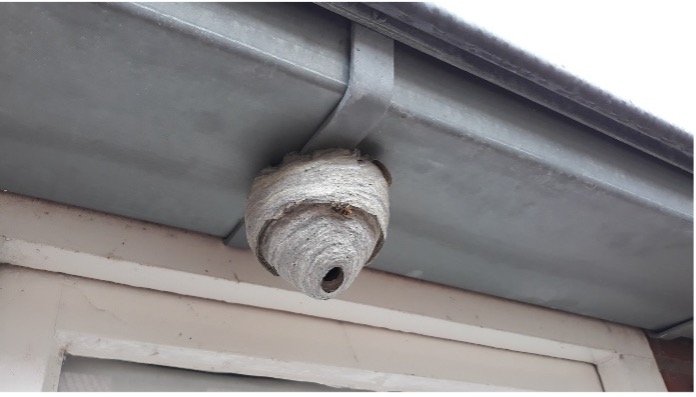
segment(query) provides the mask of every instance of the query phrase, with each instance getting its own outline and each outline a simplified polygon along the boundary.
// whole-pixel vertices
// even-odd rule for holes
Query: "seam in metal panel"
[[[163,22],[167,23],[168,27],[211,44],[239,52],[251,58],[266,62],[270,59],[275,63],[287,66],[286,70],[289,75],[296,76],[314,85],[336,91],[343,91],[348,83],[333,77],[302,66],[223,35],[192,23],[154,9],[145,5],[136,3],[110,3],[105,5],[157,23]]]
[[[304,146],[300,152],[305,153],[319,149],[338,148],[353,148],[359,145],[382,119],[390,106],[394,85],[394,40],[353,22],[351,30],[351,53],[349,81],[341,101]],[[245,248],[249,245],[245,237],[244,219],[240,217],[234,228],[223,240],[226,245],[238,248]]]
[[[323,7],[347,18],[366,25],[416,49],[526,98],[646,153],[660,159],[689,173],[693,173],[693,136],[675,126],[632,105],[489,34],[476,27],[458,20],[432,5],[419,3],[317,3]],[[578,94],[567,88],[574,85],[582,88]],[[516,59],[514,64],[508,59]]]

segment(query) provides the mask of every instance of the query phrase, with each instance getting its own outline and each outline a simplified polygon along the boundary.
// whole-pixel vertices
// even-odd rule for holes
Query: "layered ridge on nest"
[[[357,150],[329,149],[306,155],[288,155],[278,167],[267,169],[254,181],[246,210],[245,221],[248,241],[260,262],[274,274],[279,275],[309,296],[320,299],[328,299],[348,288],[362,268],[377,254],[385,238],[389,219],[389,177],[384,166],[360,154]]]

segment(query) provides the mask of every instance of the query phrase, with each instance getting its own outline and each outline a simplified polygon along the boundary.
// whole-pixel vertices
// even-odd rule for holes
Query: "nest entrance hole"
[[[344,273],[342,268],[337,266],[330,269],[324,276],[321,283],[321,287],[326,293],[330,293],[336,291],[342,284],[344,280]]]

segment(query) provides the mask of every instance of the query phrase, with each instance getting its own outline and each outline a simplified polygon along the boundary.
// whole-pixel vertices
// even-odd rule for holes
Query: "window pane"
[[[293,381],[264,377],[259,377],[234,374],[220,374],[160,366],[120,361],[68,356],[63,363],[58,387],[58,391],[71,392],[80,392],[84,391],[97,392],[115,391],[120,392],[145,391],[254,391],[324,391],[355,391],[357,390],[339,389],[315,383]]]

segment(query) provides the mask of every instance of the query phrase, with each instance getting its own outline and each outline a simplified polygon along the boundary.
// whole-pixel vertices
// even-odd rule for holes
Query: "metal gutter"
[[[0,47],[9,49],[0,61],[0,190],[49,200],[220,237],[228,235],[243,212],[251,183],[258,172],[292,150],[300,150],[352,91],[351,20],[312,4],[284,3],[149,3],[145,5],[64,5],[7,3],[0,6]],[[693,175],[589,127],[401,43],[394,43],[393,91],[385,114],[358,147],[384,164],[392,173],[389,237],[372,268],[470,291],[659,331],[693,316]]]
[[[648,335],[653,338],[670,340],[682,337],[693,339],[693,319],[688,320],[669,327],[668,328],[658,332],[647,332]]]
[[[693,136],[681,129],[526,52],[477,27],[462,21],[434,5],[425,3],[318,3],[323,7],[371,28],[401,42],[544,106],[688,172],[693,174]]]

